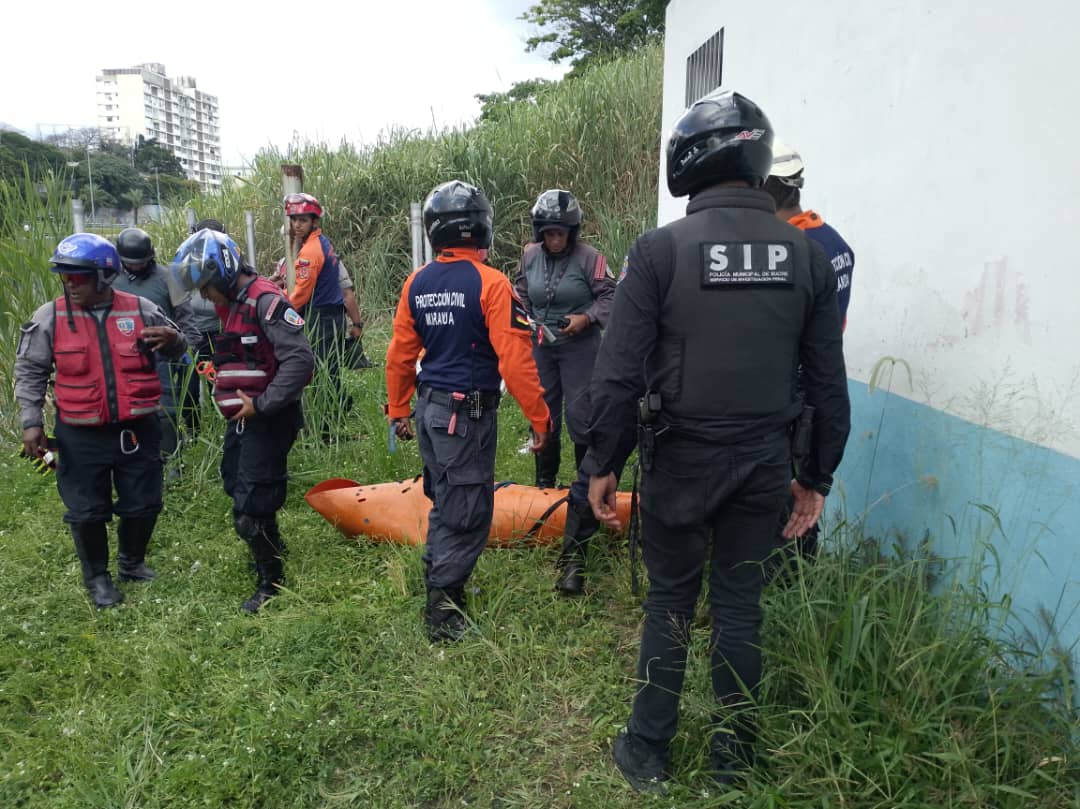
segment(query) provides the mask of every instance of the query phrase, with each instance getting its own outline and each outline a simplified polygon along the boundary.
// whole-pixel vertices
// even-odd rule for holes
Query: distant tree
[[[526,40],[526,50],[531,51],[552,46],[547,58],[558,64],[568,59],[573,67],[569,75],[575,75],[590,64],[642,46],[664,31],[664,15],[668,0],[604,0],[600,2],[585,2],[581,0],[539,0],[519,18],[536,26],[542,32]]]
[[[184,178],[180,178],[169,174],[161,174],[156,178],[152,176],[146,178],[148,193],[153,187],[156,198],[156,193],[159,187],[162,202],[179,199],[186,201],[198,196],[201,190],[199,183]]]
[[[90,151],[89,166],[86,152],[75,152],[73,156],[78,162],[75,177],[78,189],[87,189],[92,176],[93,190],[96,205],[102,207],[124,207],[120,202],[121,195],[136,189],[141,195],[145,195],[145,182],[136,170],[132,168],[127,158],[105,151]],[[84,190],[81,195],[85,200],[88,192]]]
[[[100,128],[94,127],[84,127],[71,129],[44,137],[44,142],[62,148],[74,151],[84,151],[89,148],[99,148],[103,140]]]
[[[513,103],[528,102],[533,103],[540,95],[556,86],[557,82],[541,78],[535,78],[514,83],[508,91],[474,95],[482,104],[480,120],[492,120],[500,117],[505,114]]]
[[[139,171],[150,175],[156,171],[160,174],[178,177],[185,177],[184,169],[178,158],[165,146],[161,144],[155,139],[146,139],[140,134],[136,141],[134,153],[135,168]]]
[[[117,200],[120,208],[130,210],[133,218],[133,225],[138,225],[138,209],[144,202],[144,196],[142,191],[138,189],[132,189],[121,194]]]
[[[68,158],[63,151],[49,144],[33,140],[21,134],[9,131],[0,131],[0,178],[21,183],[28,169],[32,179],[37,179],[49,172],[60,173],[64,170]]]

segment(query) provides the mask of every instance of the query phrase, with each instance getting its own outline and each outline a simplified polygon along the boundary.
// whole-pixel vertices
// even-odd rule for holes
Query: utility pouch
[[[471,392],[467,398],[467,402],[468,406],[467,415],[469,419],[474,421],[479,420],[483,412],[480,391],[476,390]]]

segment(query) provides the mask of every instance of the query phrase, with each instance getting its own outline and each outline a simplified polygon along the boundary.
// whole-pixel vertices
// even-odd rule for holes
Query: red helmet
[[[299,215],[312,215],[318,218],[322,218],[323,210],[319,202],[314,196],[304,193],[294,193],[286,196],[284,200],[286,215],[290,216]]]

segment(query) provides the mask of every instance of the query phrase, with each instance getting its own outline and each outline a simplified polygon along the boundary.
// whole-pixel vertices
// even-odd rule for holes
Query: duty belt
[[[453,393],[436,390],[425,384],[420,384],[418,391],[419,395],[436,404],[456,409],[464,406],[473,411],[477,409],[484,410],[498,409],[501,398],[501,394],[497,392],[487,393],[479,391],[473,391],[466,393]]]

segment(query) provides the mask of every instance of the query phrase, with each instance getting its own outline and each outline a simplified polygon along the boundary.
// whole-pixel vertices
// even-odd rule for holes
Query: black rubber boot
[[[79,523],[70,525],[76,551],[80,561],[84,583],[96,607],[102,609],[115,606],[123,602],[125,595],[114,586],[108,567],[108,547],[107,526],[104,521]]]
[[[118,528],[118,579],[122,582],[145,582],[155,578],[156,574],[154,570],[145,565],[145,553],[156,523],[157,515],[137,517],[121,517]]]
[[[467,626],[464,615],[465,607],[465,599],[464,588],[438,588],[429,586],[427,592],[427,601],[424,613],[424,622],[429,640],[433,643],[458,641],[465,633]]]
[[[600,526],[588,504],[576,505],[570,502],[567,507],[567,515],[564,533],[564,541],[558,564],[559,573],[555,583],[555,589],[565,595],[572,596],[581,595],[584,591],[584,572],[585,558],[589,540]]]
[[[539,488],[555,488],[560,464],[561,454],[560,442],[557,435],[552,435],[548,444],[543,451],[534,455],[536,472],[535,485]]]
[[[289,549],[286,542],[281,536],[278,524],[277,525],[276,516],[265,521],[265,529],[273,544],[280,549],[278,556],[283,562],[288,559],[289,553]],[[249,563],[249,569],[253,572],[257,572],[257,564],[254,558]]]
[[[284,572],[282,558],[281,538],[274,518],[262,519],[246,515],[236,515],[234,521],[237,532],[249,545],[256,565],[257,581],[257,589],[241,606],[242,610],[252,614],[258,612],[267,601],[279,594],[279,586],[284,583]]]

